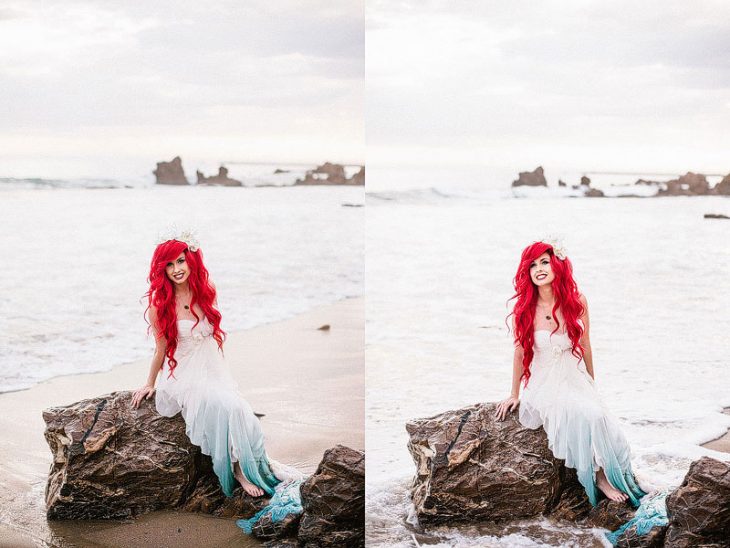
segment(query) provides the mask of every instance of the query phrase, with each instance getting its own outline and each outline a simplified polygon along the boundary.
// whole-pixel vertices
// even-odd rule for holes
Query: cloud
[[[419,4],[376,2],[368,12],[367,70],[369,162],[397,163],[400,149],[415,163],[437,157],[440,163],[451,154],[455,163],[470,157],[476,162],[518,162],[538,150],[551,155],[539,161],[577,163],[581,157],[612,167],[627,161],[646,167],[663,163],[657,149],[676,150],[690,142],[704,148],[701,161],[722,164],[728,143],[730,65],[730,6],[717,2],[686,3],[676,2],[540,2],[483,3],[431,1]],[[700,156],[688,146],[684,161],[687,167]]]
[[[136,155],[134,134],[140,142],[152,134],[168,136],[176,131],[187,134],[195,148],[195,135],[207,135],[200,143],[201,153],[215,154],[217,149],[253,150],[269,159],[290,160],[292,138],[301,139],[297,160],[305,156],[316,162],[325,157],[347,161],[363,161],[364,26],[362,1],[333,4],[322,2],[243,2],[222,0],[204,5],[196,1],[125,2],[60,0],[50,3],[15,1],[7,18],[0,17],[0,86],[3,90],[3,101],[0,105],[0,137],[6,144],[22,133],[40,136],[48,149],[40,151],[27,146],[27,154],[55,155],[70,138],[84,144],[83,135],[100,131],[117,132],[128,156]],[[235,146],[222,146],[216,135],[230,135]],[[269,145],[269,153],[250,143],[254,138]],[[289,144],[276,151],[277,135]],[[12,165],[13,157],[4,153],[4,166]],[[20,156],[24,146],[15,144],[11,148]]]

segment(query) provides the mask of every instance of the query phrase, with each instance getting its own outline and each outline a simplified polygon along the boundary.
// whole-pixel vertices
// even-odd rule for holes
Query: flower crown
[[[552,247],[554,256],[561,260],[565,260],[567,256],[567,251],[561,237],[550,236],[546,238],[541,240],[541,242],[551,246]]]
[[[186,230],[178,232],[174,227],[164,235],[159,238],[157,243],[158,245],[170,240],[176,240],[187,244],[188,248],[191,252],[195,252],[199,249],[200,245],[195,233],[191,230]]]

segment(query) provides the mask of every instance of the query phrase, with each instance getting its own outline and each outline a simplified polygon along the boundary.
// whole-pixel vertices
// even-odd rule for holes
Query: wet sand
[[[730,430],[721,437],[702,444],[702,448],[703,447],[717,451],[728,453],[730,453]],[[730,416],[730,408],[725,408],[722,412]]]
[[[265,414],[262,424],[267,440],[267,452],[276,460],[299,467],[306,473],[313,472],[326,449],[339,443],[364,450],[364,299],[346,300],[310,311],[294,318],[230,335],[225,347],[226,356],[243,393],[256,411]],[[108,372],[55,378],[27,390],[0,395],[0,546],[104,546],[125,547],[148,546],[256,546],[260,544],[239,531],[233,520],[182,512],[155,512],[131,521],[84,521],[48,522],[45,517],[44,489],[52,457],[43,435],[45,426],[41,414],[44,409],[115,391],[136,389],[144,383],[148,372],[149,360],[119,366]],[[317,330],[324,323],[332,326],[328,331]]]

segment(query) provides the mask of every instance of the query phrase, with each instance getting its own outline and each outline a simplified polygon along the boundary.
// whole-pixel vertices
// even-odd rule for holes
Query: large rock
[[[156,177],[156,184],[179,185],[185,185],[189,184],[184,172],[181,161],[181,157],[177,156],[171,162],[158,162],[156,169],[152,172]]]
[[[311,170],[306,172],[304,179],[297,179],[294,185],[364,185],[365,181],[365,170],[364,166],[355,174],[351,178],[347,178],[344,165],[327,162]]]
[[[556,517],[575,520],[584,518],[592,511],[588,500],[573,471],[564,467],[562,461],[553,458],[543,429],[532,430],[521,425],[513,412],[503,422],[494,418],[496,403],[475,405],[429,418],[407,422],[406,428],[410,438],[408,446],[417,468],[411,495],[420,522],[430,524],[482,520],[501,521],[554,513]]]
[[[212,467],[211,459],[190,443],[185,432],[185,423],[180,415],[170,418],[158,415],[153,400],[143,400],[138,410],[131,407],[132,392],[124,391],[86,400],[67,406],[47,409],[43,414],[46,425],[45,436],[54,457],[46,489],[47,518],[52,519],[91,519],[126,518],[154,510],[178,509],[205,513],[227,518],[250,518],[269,502],[265,497],[249,497],[239,486],[231,497],[224,496]],[[263,540],[297,536],[300,546],[364,546],[364,453],[339,445],[326,451],[317,472],[301,486],[303,515],[291,515],[276,524],[264,518],[255,525],[252,534]],[[279,546],[291,541],[277,540],[274,545]]]
[[[227,186],[242,186],[242,182],[238,180],[230,178],[228,175],[228,169],[220,165],[218,174],[213,176],[207,177],[200,171],[196,171],[197,181],[197,185]]]
[[[359,170],[348,180],[349,184],[361,186],[365,185],[365,166],[361,166]]]
[[[726,196],[730,195],[730,174],[724,177],[713,189],[713,193],[719,195],[726,195]]]
[[[298,538],[301,544],[308,547],[331,547],[338,546],[359,547],[364,545],[365,453],[339,445],[326,451],[316,472],[302,485],[301,492],[304,512],[299,527]]]
[[[689,172],[677,179],[670,180],[665,183],[665,188],[659,190],[656,196],[699,195],[704,195],[710,193],[710,187],[705,175]]]
[[[512,182],[512,187],[523,186],[547,186],[547,181],[545,177],[543,168],[540,166],[532,172],[520,172],[517,180]]]
[[[248,497],[239,486],[231,498],[224,497],[209,457],[201,454],[199,448],[191,444],[185,433],[185,423],[180,415],[170,418],[159,415],[152,400],[144,400],[138,410],[131,407],[132,392],[124,391],[82,401],[68,406],[51,408],[42,413],[46,424],[45,436],[54,457],[46,489],[47,518],[52,519],[91,519],[124,518],[162,508],[179,508],[228,517],[250,517],[265,504],[265,499]]]
[[[730,463],[719,461],[705,456],[697,461],[693,462],[680,487],[670,494],[667,499],[667,511],[669,520],[665,542],[666,548],[715,547],[730,547]]]

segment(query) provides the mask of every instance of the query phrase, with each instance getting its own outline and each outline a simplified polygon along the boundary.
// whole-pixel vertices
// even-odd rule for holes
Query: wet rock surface
[[[406,429],[410,437],[408,447],[418,470],[410,493],[420,522],[433,524],[479,520],[501,521],[530,517],[555,512],[565,519],[574,519],[588,514],[590,505],[575,476],[566,470],[561,461],[553,457],[543,430],[526,428],[519,423],[515,413],[511,413],[503,422],[494,417],[496,404],[480,404],[407,423]]]
[[[185,175],[181,159],[178,155],[171,162],[158,162],[156,169],[152,172],[156,177],[156,184],[179,185],[185,185],[189,184]]]
[[[592,508],[574,471],[552,457],[543,429],[531,430],[523,427],[512,412],[502,423],[494,418],[496,404],[485,403],[443,413],[429,418],[410,421],[406,426],[410,439],[408,446],[417,468],[410,495],[421,525],[432,525],[482,521],[499,522],[544,515],[556,520],[564,520],[614,531],[634,517],[635,510],[628,505],[603,499]],[[668,526],[655,527],[647,534],[638,536],[635,527],[627,529],[618,540],[617,546],[649,548],[730,547],[730,464],[706,457],[692,463],[682,485],[667,497]]]
[[[303,546],[315,547],[344,546],[353,547],[364,546],[365,453],[339,445],[326,451],[316,471],[302,486],[301,492],[304,512],[299,526],[298,539]]]
[[[730,547],[730,463],[719,461],[706,456],[697,461],[693,462],[681,485],[667,497],[667,511],[669,520],[664,546],[674,548],[686,548],[700,546]]]
[[[46,424],[45,437],[54,457],[46,488],[47,518],[52,519],[92,519],[125,518],[163,508],[179,508],[222,516],[249,517],[266,504],[263,500],[250,497],[239,488],[234,492],[234,497],[226,498],[220,488],[209,458],[187,440],[183,418],[179,415],[171,418],[158,415],[153,400],[144,400],[138,409],[131,408],[132,392],[124,391],[82,401],[68,406],[51,408],[42,413]]]
[[[221,490],[210,459],[188,440],[181,415],[170,418],[158,415],[153,400],[143,400],[138,410],[131,407],[132,392],[124,391],[82,401],[66,406],[47,409],[43,414],[46,425],[45,437],[53,454],[53,461],[46,488],[47,519],[109,519],[130,518],[153,510],[176,509],[204,513],[226,518],[250,518],[267,504],[268,498],[247,496],[239,486],[229,499]],[[301,485],[303,513],[274,524],[265,517],[256,524],[252,534],[263,540],[275,539],[271,545],[334,546],[364,546],[364,452],[339,445],[326,451],[316,472]]]

